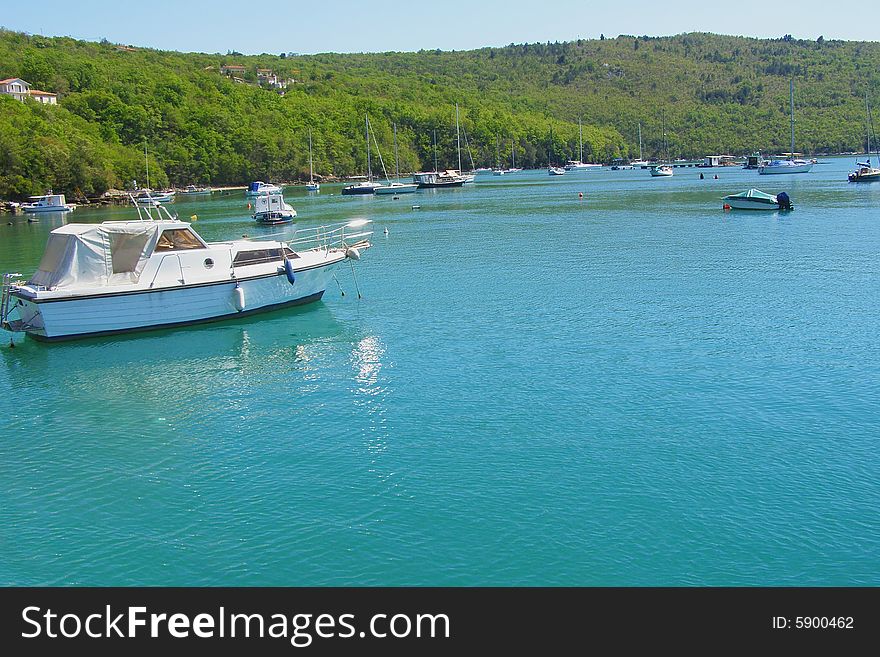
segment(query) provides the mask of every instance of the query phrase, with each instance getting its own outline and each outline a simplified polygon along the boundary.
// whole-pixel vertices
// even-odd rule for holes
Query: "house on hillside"
[[[30,89],[30,84],[19,78],[7,78],[9,79],[0,80],[0,93],[10,95],[17,100],[23,101],[29,95]]]
[[[221,74],[229,76],[236,76],[240,77],[244,75],[246,71],[246,67],[242,65],[234,64],[223,64],[220,69]]]
[[[57,105],[57,94],[38,90],[32,89],[30,84],[19,78],[8,78],[10,79],[0,80],[0,93],[10,95],[17,100],[22,101],[26,98],[30,98],[42,104],[46,104]]]
[[[38,90],[30,89],[29,96],[36,101],[42,104],[57,105],[57,94]]]

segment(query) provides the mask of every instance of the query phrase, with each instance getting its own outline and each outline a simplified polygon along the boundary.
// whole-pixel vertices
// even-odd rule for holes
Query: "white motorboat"
[[[588,170],[602,167],[602,164],[588,163],[584,163],[580,161],[569,160],[564,166],[565,171],[571,171]]]
[[[246,191],[246,196],[256,197],[262,194],[281,193],[283,192],[283,187],[275,184],[267,183],[260,181],[255,181],[250,183]]]
[[[733,209],[752,210],[787,210],[794,209],[787,194],[783,192],[777,195],[772,195],[753,188],[743,192],[726,196],[722,199],[725,205]]]
[[[178,193],[183,196],[207,196],[211,195],[213,191],[211,187],[207,187],[190,184],[185,187],[184,189],[179,191]]]
[[[295,209],[284,201],[283,195],[279,193],[265,194],[257,197],[254,203],[254,218],[257,223],[271,225],[289,223],[297,216]]]
[[[669,165],[661,165],[650,168],[650,173],[652,177],[669,177],[674,175],[673,167]]]
[[[548,174],[552,176],[558,176],[565,175],[566,170],[563,168],[551,166],[548,169]]]
[[[69,212],[75,209],[76,205],[66,203],[65,194],[47,194],[49,195],[31,196],[32,202],[19,204],[18,208],[27,213],[65,212]]]
[[[141,220],[104,222],[100,224],[69,224],[51,231],[39,268],[26,282],[17,274],[4,274],[0,300],[0,326],[8,331],[23,332],[39,340],[52,341],[185,325],[245,315],[321,299],[337,265],[346,260],[358,260],[365,249],[370,247],[368,221],[361,219],[333,226],[324,226],[296,231],[290,241],[264,240],[237,240],[213,243],[205,242],[189,224],[175,219],[162,206],[165,216],[143,218],[152,210],[137,208]]]

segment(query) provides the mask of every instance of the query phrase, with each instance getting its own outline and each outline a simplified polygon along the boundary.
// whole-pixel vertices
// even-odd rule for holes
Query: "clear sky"
[[[816,39],[876,40],[880,32],[880,4],[869,1],[844,5],[828,0],[699,0],[606,0],[600,3],[589,0],[457,0],[453,2],[407,0],[402,2],[266,0],[251,2],[239,0],[152,0],[132,3],[125,0],[0,0],[0,26],[8,29],[46,35],[64,35],[95,41],[105,38],[113,42],[182,51],[262,53],[372,52],[428,49],[459,50],[527,42],[565,41],[623,34],[660,36],[696,31],[760,37],[779,37],[788,33],[797,38]]]

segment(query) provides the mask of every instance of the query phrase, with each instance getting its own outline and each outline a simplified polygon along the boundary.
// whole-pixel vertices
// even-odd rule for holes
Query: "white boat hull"
[[[19,208],[26,213],[63,213],[72,211],[74,208],[68,205],[62,206],[33,206],[23,205]]]
[[[295,283],[290,285],[284,271],[248,279],[118,293],[98,294],[86,297],[36,301],[17,295],[19,314],[28,334],[41,340],[59,340],[185,325],[228,318],[317,300],[321,298],[340,258],[336,258],[326,264],[295,272]],[[243,308],[239,309],[237,286],[241,288],[244,298]]]
[[[407,193],[412,193],[417,191],[418,185],[414,183],[410,184],[392,185],[377,187],[375,189],[375,195],[387,195]]]
[[[802,164],[786,166],[763,166],[759,167],[759,174],[764,175],[786,174],[803,173],[810,172],[813,165],[809,163],[806,164]]]

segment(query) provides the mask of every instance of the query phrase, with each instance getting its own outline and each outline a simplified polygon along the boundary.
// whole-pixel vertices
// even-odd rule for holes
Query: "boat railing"
[[[357,219],[346,223],[297,229],[293,234],[291,238],[285,241],[293,251],[318,248],[328,250],[334,248],[347,248],[362,244],[367,241],[374,231],[367,227],[372,221],[365,219]]]
[[[179,269],[180,277],[178,280],[181,285],[185,285],[185,277],[181,260],[179,254],[172,254],[163,255],[157,267],[149,287],[153,288],[159,275],[162,271],[166,259],[171,258],[176,258]]]

